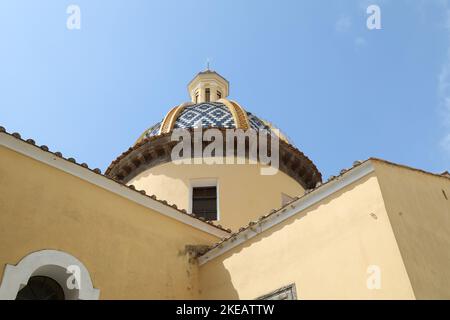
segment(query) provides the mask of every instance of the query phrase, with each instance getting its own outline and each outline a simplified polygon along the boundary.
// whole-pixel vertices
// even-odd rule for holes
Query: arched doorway
[[[65,300],[64,291],[57,281],[49,277],[43,276],[32,276],[28,281],[27,285],[21,289],[19,291],[16,297],[16,300]]]
[[[6,266],[2,282],[0,286],[0,300],[26,299],[49,300],[97,300],[99,297],[99,290],[94,288],[88,271],[81,261],[69,254],[61,251],[53,250],[41,250],[43,251],[34,252],[23,258],[16,266],[10,265]]]

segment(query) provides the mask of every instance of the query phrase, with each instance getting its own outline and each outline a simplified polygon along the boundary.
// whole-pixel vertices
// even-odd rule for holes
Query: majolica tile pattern
[[[236,128],[236,124],[232,114],[225,104],[217,102],[210,102],[208,103],[202,103],[186,107],[181,113],[175,121],[174,128],[192,128],[197,127],[200,122],[204,128],[212,127],[223,128]],[[258,130],[266,129],[270,132],[270,128],[260,119],[247,111],[247,115],[251,128]],[[148,137],[158,135],[161,127],[161,121],[147,130],[146,135]]]
[[[211,127],[232,128],[236,127],[234,119],[231,113],[225,105],[221,103],[203,103],[187,107],[182,111],[175,123],[174,128],[189,128],[198,127],[198,125],[201,121],[202,127]]]
[[[151,137],[156,135],[160,133],[159,132],[161,127],[161,122],[158,122],[158,123],[154,125],[150,128],[147,130],[146,135],[147,137]]]
[[[266,125],[265,125],[263,121],[254,115],[249,112],[247,112],[247,116],[250,124],[250,127],[256,130],[261,130],[265,129],[269,131],[270,131],[270,128]]]

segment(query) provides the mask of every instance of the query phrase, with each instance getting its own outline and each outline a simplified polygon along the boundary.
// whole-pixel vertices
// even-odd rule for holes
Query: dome
[[[207,70],[197,74],[188,85],[188,90],[191,101],[183,103],[174,107],[166,114],[162,120],[148,128],[137,140],[134,145],[112,162],[106,171],[106,175],[112,178],[126,183],[145,171],[172,161],[171,153],[172,149],[178,142],[171,140],[172,132],[177,129],[185,129],[192,130],[201,126],[204,129],[214,128],[221,129],[240,129],[244,131],[251,129],[258,131],[265,130],[268,135],[279,137],[279,169],[299,183],[305,189],[312,188],[321,181],[321,175],[314,163],[292,144],[284,134],[270,123],[247,111],[237,102],[228,99],[229,91],[229,82],[215,71]],[[250,145],[246,144],[246,156]]]
[[[174,108],[167,114],[163,120],[153,125],[143,133],[136,142],[137,144],[144,140],[161,134],[170,132],[171,130],[180,128],[187,129],[198,127],[200,123],[203,128],[243,129],[266,130],[271,133],[275,127],[270,123],[246,111],[236,102],[225,99],[221,99],[214,102],[205,102],[194,104],[191,103],[183,104]],[[276,134],[285,142],[290,143],[286,136],[278,131]]]

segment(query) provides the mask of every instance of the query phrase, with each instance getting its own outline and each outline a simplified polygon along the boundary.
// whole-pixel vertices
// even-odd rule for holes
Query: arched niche
[[[21,289],[27,285],[28,281],[31,277],[40,276],[48,277],[56,281],[61,286],[64,291],[65,300],[98,300],[100,291],[94,288],[88,270],[81,261],[69,254],[61,251],[53,250],[42,250],[30,254],[26,256],[16,265],[6,265],[0,287],[0,300],[14,300]]]

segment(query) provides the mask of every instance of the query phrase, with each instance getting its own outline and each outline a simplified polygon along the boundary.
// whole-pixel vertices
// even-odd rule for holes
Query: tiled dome
[[[211,102],[205,102],[197,104],[183,105],[176,107],[170,111],[162,121],[152,126],[144,132],[137,142],[178,128],[196,128],[201,122],[202,128],[230,128],[234,129],[239,128],[246,129],[251,128],[256,130],[260,130],[264,129],[270,131],[274,128],[271,124],[244,110],[235,102],[222,99],[221,101]],[[280,134],[280,138],[289,142],[285,135]]]
[[[229,110],[223,103],[215,102],[210,102],[208,103],[202,103],[186,107],[181,113],[176,120],[174,128],[192,128],[197,126],[201,122],[203,127],[210,127],[233,128],[237,128],[232,114]]]
[[[190,102],[186,102],[172,108],[163,119],[146,130],[139,138],[136,143],[111,163],[106,172],[108,176],[126,183],[142,172],[158,165],[172,161],[172,152],[176,142],[172,140],[174,130],[199,128],[205,129],[214,128],[221,129],[222,137],[227,138],[225,129],[237,129],[245,131],[252,129],[258,131],[262,130],[274,137],[279,137],[280,170],[300,183],[305,189],[312,188],[321,180],[321,175],[313,163],[300,151],[294,146],[280,130],[268,122],[247,111],[236,102],[228,99],[229,93],[229,82],[216,72],[208,69],[199,73],[189,82],[188,87]],[[272,154],[272,142],[266,144]],[[257,146],[260,146],[261,139],[259,137]],[[250,141],[246,145],[250,151]],[[190,157],[196,157],[195,151]],[[228,139],[222,141],[228,144]],[[208,147],[204,143],[201,147]],[[261,154],[257,155],[261,161]],[[239,151],[236,146],[235,151]]]

